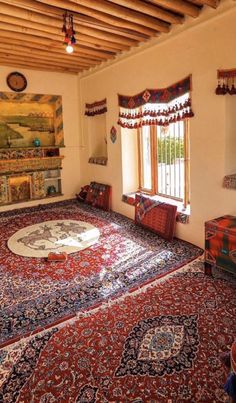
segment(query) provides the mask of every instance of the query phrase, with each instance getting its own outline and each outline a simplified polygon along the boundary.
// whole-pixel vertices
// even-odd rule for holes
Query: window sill
[[[150,197],[150,199],[155,200],[169,204],[176,205],[177,207],[177,212],[176,221],[185,224],[189,223],[190,211],[190,205],[187,206],[187,208],[183,210],[183,207],[182,203],[175,200],[155,195],[156,196],[149,196],[146,194],[144,195]],[[130,205],[135,207],[135,195],[137,194],[142,194],[138,192],[133,192],[131,193],[123,194],[122,197],[122,201]]]

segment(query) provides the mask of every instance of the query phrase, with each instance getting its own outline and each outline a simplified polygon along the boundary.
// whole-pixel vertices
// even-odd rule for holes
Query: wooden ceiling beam
[[[57,41],[50,40],[31,35],[30,37],[26,34],[18,32],[11,32],[11,34],[7,31],[0,29],[0,38],[2,38],[2,41],[16,41],[20,44],[26,46],[45,49],[50,49],[52,53],[55,51],[57,52],[64,51],[63,45]],[[75,47],[76,54],[80,55],[84,55],[84,57],[89,56],[100,59],[105,60],[112,58],[114,58],[115,53],[112,54],[103,52],[98,50],[90,49],[83,47],[78,43]]]
[[[59,47],[57,48],[54,47],[53,50],[50,46],[45,47],[45,45],[33,43],[25,40],[23,44],[21,39],[7,38],[2,35],[2,32],[0,32],[0,42],[9,45],[17,46],[17,48],[23,47],[25,49],[29,51],[34,50],[38,51],[36,52],[42,51],[55,55],[55,57],[62,57],[66,56],[67,58],[71,56],[66,53],[66,52],[64,48],[60,49]],[[77,48],[76,50],[77,51],[72,54],[73,59],[78,59],[82,61],[92,60],[98,62],[106,60],[107,59],[95,57],[90,55],[86,55],[82,53],[78,52]]]
[[[0,20],[3,22],[11,23],[9,24],[21,25],[25,27],[36,29],[41,31],[48,32],[52,33],[56,35],[60,34],[60,38],[64,36],[61,31],[62,26],[60,21],[55,20],[51,17],[47,17],[45,21],[43,17],[34,13],[30,13],[35,18],[29,18],[29,12],[25,10],[17,8],[7,5],[2,5],[0,9]],[[95,38],[104,40],[108,41],[112,43],[123,43],[128,46],[134,46],[139,42],[121,36],[116,34],[105,33],[99,30],[87,27],[83,27],[81,26],[78,33],[96,37]],[[75,31],[77,28],[75,24]]]
[[[160,19],[169,23],[177,24],[181,24],[185,21],[183,17],[170,12],[163,9],[159,7],[154,6],[151,4],[144,3],[142,0],[108,0],[111,2],[133,10],[135,10],[144,14]]]
[[[200,8],[183,0],[150,0],[153,2],[152,3],[177,12],[183,14],[185,14],[194,18],[198,17],[200,12]]]
[[[40,66],[36,67],[35,65],[31,64],[30,65],[25,63],[17,63],[16,61],[12,61],[3,59],[0,59],[0,66],[7,66],[12,68],[13,69],[17,69],[21,68],[24,69],[28,69],[32,70],[49,72],[56,73],[60,73],[73,75],[77,75],[87,69],[85,69],[78,71],[76,71],[57,69],[56,66],[53,70],[51,67],[44,66],[46,67]]]
[[[32,49],[26,48],[23,46],[17,46],[6,43],[7,44],[0,44],[0,51],[3,52],[8,52],[6,53],[22,56],[22,55],[32,57],[39,60],[60,63],[65,65],[77,67],[78,65],[82,67],[85,66],[93,66],[98,65],[102,61],[96,61],[89,59],[86,60],[78,58],[79,57],[74,58],[74,54],[69,55],[65,53],[65,55],[57,55],[57,57],[54,53],[52,58],[52,53],[48,52],[38,51],[40,50],[33,51]]]
[[[76,33],[77,42],[81,42],[81,44],[85,42],[93,44],[96,46],[100,46],[104,49],[110,50],[109,49],[117,51],[127,50],[131,47],[127,45],[122,43],[117,43],[111,42],[104,40],[96,38],[93,36],[86,35],[78,33],[77,35]],[[138,43],[134,43],[136,44],[132,46],[138,46]]]
[[[16,18],[15,24],[4,22],[2,22],[0,17],[0,29],[8,30],[9,31],[25,33],[29,35],[33,35],[59,41],[63,44],[63,40],[64,38],[62,32],[60,32],[56,35],[52,33],[34,29],[33,28],[23,27],[20,22]],[[118,44],[99,39],[85,35],[81,34],[77,34],[77,41],[83,43],[89,43],[95,46],[95,48],[101,46],[103,49],[115,51],[115,52],[123,50],[128,50],[129,46],[122,44]]]
[[[154,31],[150,32],[149,31],[149,35],[141,34],[143,33],[133,32],[128,31],[130,30],[124,29],[118,29],[120,28],[101,24],[96,24],[92,22],[87,21],[85,22],[80,22],[79,25],[86,26],[86,27],[99,29],[104,32],[107,32],[122,36],[138,41],[145,41],[151,37],[157,35]],[[80,26],[77,25],[76,32],[80,32]]]
[[[121,53],[123,50],[127,50],[130,48],[126,47],[127,48],[120,50],[122,49],[113,48],[103,45],[95,43],[89,40],[83,39],[83,41],[78,41],[76,42],[80,44],[76,45],[79,46],[79,49],[89,48],[91,49],[98,50],[100,49],[104,51],[104,50],[109,51],[113,51],[117,54]],[[88,36],[87,38],[89,38]]]
[[[111,15],[113,15],[121,19],[120,24],[121,27],[125,27],[123,21],[127,21],[131,22],[162,32],[169,32],[170,28],[170,24],[157,19],[132,10],[127,11],[124,7],[112,4],[104,0],[95,0],[91,2],[90,0],[80,0],[79,3],[76,1],[60,0],[60,8],[73,12],[82,13],[80,6],[84,6],[93,10],[92,11],[89,16],[95,16],[94,10],[102,12]],[[40,4],[41,3],[58,7],[58,0],[40,0]]]
[[[97,29],[86,27],[84,27],[75,25],[75,28],[76,32],[87,35],[104,40],[109,41],[112,43],[124,44],[128,46],[134,46],[138,44],[138,41],[136,40],[131,39],[123,37],[123,36],[106,32],[105,33],[102,31]]]
[[[32,59],[22,57],[21,59],[10,56],[5,53],[0,52],[0,64],[3,65],[15,66],[16,68],[20,67],[24,68],[28,68],[38,70],[55,71],[73,73],[77,74],[77,73],[89,68],[76,69],[59,66],[46,63],[40,63],[30,60]]]
[[[82,21],[86,22],[86,19],[89,18],[93,20],[94,24],[99,23],[103,23],[109,26],[117,28],[120,30],[121,28],[129,30],[133,32],[137,32],[147,36],[152,36],[160,30],[156,29],[152,29],[147,27],[143,25],[133,23],[129,21],[125,21],[115,16],[100,12],[80,5],[79,8],[79,13],[78,11],[78,7],[73,7],[69,10],[73,12],[74,16],[74,20],[78,21],[79,24]],[[50,1],[44,3],[33,0],[2,0],[4,3],[13,5],[17,7],[36,12],[46,15],[55,17],[55,16],[59,17],[62,22],[62,18],[63,10],[67,10],[67,6],[61,9],[57,6],[53,6]],[[60,3],[60,7],[64,6],[62,0]],[[75,8],[77,11],[76,13]]]
[[[68,64],[52,60],[38,60],[40,59],[34,57],[30,57],[30,59],[28,55],[20,55],[16,54],[13,52],[9,52],[1,48],[0,49],[0,54],[1,54],[6,58],[13,58],[18,61],[21,62],[28,59],[32,64],[33,61],[36,66],[38,65],[45,64],[52,67],[55,66],[62,68],[70,69],[76,71],[86,68],[90,68],[95,66],[92,65],[85,65],[87,66],[81,65],[68,65]]]
[[[190,2],[201,6],[205,5],[209,6],[213,8],[217,8],[220,2],[220,0],[187,0],[190,1]]]

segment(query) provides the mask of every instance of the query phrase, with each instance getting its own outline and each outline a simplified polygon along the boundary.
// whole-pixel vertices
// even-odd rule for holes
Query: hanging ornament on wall
[[[64,44],[66,45],[66,49],[67,53],[73,53],[75,42],[76,44],[75,33],[73,23],[73,15],[68,13],[67,10],[63,16],[63,22],[62,31],[65,35],[64,40]]]
[[[227,70],[218,70],[217,72],[218,84],[215,91],[216,95],[224,95],[228,94],[232,95],[236,95],[236,69],[229,69]]]
[[[117,136],[117,131],[115,127],[113,125],[110,131],[110,138],[113,144],[116,142]]]
[[[100,101],[97,101],[91,104],[86,103],[85,106],[85,115],[91,117],[98,115],[100,115],[107,112],[107,109],[106,98]]]

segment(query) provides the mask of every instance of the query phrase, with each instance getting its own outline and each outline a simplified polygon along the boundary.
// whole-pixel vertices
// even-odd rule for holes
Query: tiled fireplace
[[[11,203],[23,201],[26,201],[32,198],[32,194],[31,190],[32,186],[31,181],[32,183],[32,179],[30,175],[21,175],[23,176],[18,176],[8,177],[8,181],[9,201]]]
[[[4,150],[0,150],[0,205],[12,204],[25,201],[32,200],[61,195],[61,180],[60,173],[63,156],[59,156],[59,148],[47,147],[38,149],[34,148],[30,148],[18,150],[9,149]]]

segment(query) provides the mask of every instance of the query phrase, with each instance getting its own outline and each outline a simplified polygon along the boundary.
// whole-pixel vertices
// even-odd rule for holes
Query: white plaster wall
[[[118,118],[118,104],[117,93],[128,95],[133,95],[147,88],[159,88],[167,86],[187,76],[192,73],[193,89],[192,98],[195,115],[190,124],[191,136],[191,216],[189,225],[178,224],[176,234],[181,238],[201,246],[204,244],[204,222],[224,214],[231,214],[236,215],[236,191],[229,190],[222,188],[222,181],[225,174],[230,173],[225,171],[227,155],[227,140],[230,136],[227,131],[226,115],[228,121],[230,113],[226,111],[226,97],[216,96],[214,92],[217,84],[216,74],[218,68],[236,68],[236,13],[235,2],[228,0],[223,2],[218,11],[210,10],[208,15],[214,17],[205,22],[201,17],[195,25],[191,20],[187,30],[178,33],[178,30],[168,35],[167,40],[161,41],[139,53],[132,55],[91,74],[81,77],[79,85],[81,90],[81,108],[87,103],[107,98],[108,110],[106,118],[108,136],[110,129],[114,124],[118,130],[118,140],[114,145],[108,140],[108,165],[104,167],[88,164],[88,147],[85,127],[81,126],[81,140],[83,147],[80,153],[81,169],[83,173],[82,182],[87,183],[93,180],[111,184],[113,188],[113,198],[112,204],[113,210],[132,217],[134,213],[133,208],[121,202],[122,188],[122,163],[120,130],[116,123]],[[225,5],[233,7],[227,11]],[[234,141],[231,147],[235,147]]]
[[[47,199],[43,199],[39,201],[32,201],[25,203],[18,203],[14,205],[4,206],[0,207],[0,211],[8,210],[14,208],[18,208],[35,205],[72,198],[79,189],[79,178],[80,174],[79,155],[79,99],[78,78],[76,75],[72,75],[59,73],[45,72],[5,66],[0,66],[0,91],[12,92],[6,84],[6,78],[9,73],[16,70],[21,72],[27,77],[28,85],[24,92],[28,93],[43,94],[61,95],[62,97],[64,133],[65,148],[60,149],[60,153],[65,156],[65,157],[62,163],[63,168],[61,172],[63,196]]]

